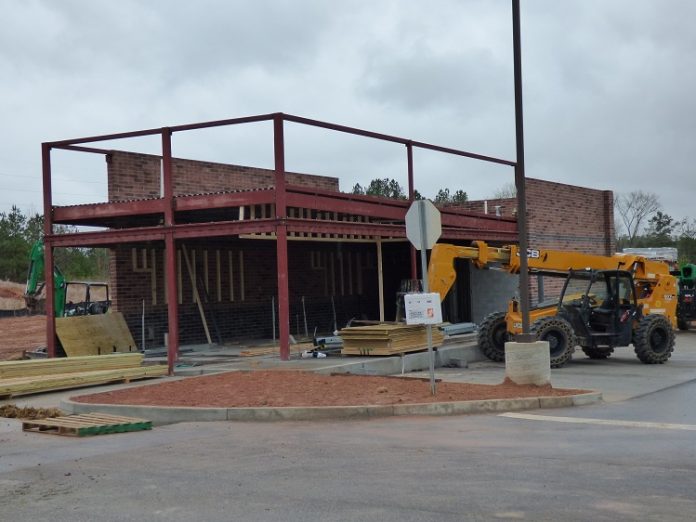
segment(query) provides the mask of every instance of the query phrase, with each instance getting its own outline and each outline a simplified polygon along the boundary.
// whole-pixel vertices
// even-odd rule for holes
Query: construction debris
[[[399,354],[427,349],[427,332],[425,326],[417,325],[413,326],[401,324],[381,324],[365,326],[344,328],[339,333],[343,341],[343,348],[341,352],[344,355],[372,355],[379,356]],[[444,337],[443,333],[437,328],[432,328],[432,334],[433,346],[438,346],[442,344]]]
[[[6,418],[29,419],[40,419],[58,417],[63,415],[62,410],[55,408],[43,408],[23,407],[19,407],[14,404],[9,404],[0,406],[0,417]]]

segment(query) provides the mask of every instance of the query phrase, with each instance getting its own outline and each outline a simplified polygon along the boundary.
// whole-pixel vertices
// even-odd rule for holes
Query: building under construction
[[[353,319],[393,320],[401,280],[418,278],[416,254],[406,239],[404,216],[415,193],[413,151],[421,149],[509,166],[512,177],[514,162],[383,134],[279,113],[43,143],[43,162],[48,334],[48,354],[56,354],[52,271],[53,249],[64,247],[109,247],[112,308],[122,312],[134,336],[151,345],[168,345],[170,370],[182,343],[221,342],[245,338],[278,338],[281,358],[288,359],[290,334],[327,333]],[[340,192],[338,178],[286,171],[284,129],[286,121],[393,143],[404,148],[404,171],[408,177],[408,201]],[[612,192],[527,179],[527,214],[530,246],[579,250],[602,254],[614,253]],[[273,125],[274,169],[207,162],[205,158],[181,159],[172,148],[172,134],[265,121]],[[476,239],[501,244],[517,241],[515,198],[442,207],[442,241],[464,244]],[[109,201],[71,206],[54,206],[52,197],[51,152],[57,149],[105,156]],[[475,270],[463,262],[455,289],[444,305],[445,317],[453,322],[477,320],[497,308],[514,293],[516,278],[504,274]],[[101,142],[145,136],[161,136],[161,154],[154,155],[100,148]],[[53,234],[55,224],[101,227],[98,231]]]

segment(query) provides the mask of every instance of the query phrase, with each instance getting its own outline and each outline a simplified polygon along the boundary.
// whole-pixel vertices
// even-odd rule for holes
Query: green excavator
[[[685,264],[676,274],[678,278],[678,297],[677,312],[678,326],[680,330],[688,330],[690,321],[696,321],[696,265],[692,264]]]
[[[111,303],[109,299],[109,289],[107,283],[98,283],[67,281],[58,267],[54,264],[53,274],[54,282],[54,316],[59,317],[85,315],[94,315],[106,313],[110,307]],[[28,309],[32,312],[41,312],[44,307],[44,300],[41,295],[45,285],[43,279],[45,267],[43,242],[39,240],[33,245],[30,255],[30,262],[24,298]],[[76,303],[68,300],[68,289],[72,286],[81,286],[83,299]],[[106,299],[92,300],[93,289],[101,289],[99,293],[104,294]]]

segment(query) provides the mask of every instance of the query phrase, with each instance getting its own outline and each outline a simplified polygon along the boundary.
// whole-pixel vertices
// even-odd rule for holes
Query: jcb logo
[[[540,258],[540,251],[535,249],[527,249],[527,257],[530,258]],[[519,257],[519,252],[517,252],[517,256]]]
[[[665,301],[671,301],[673,300],[675,296],[672,294],[665,294],[664,297]]]

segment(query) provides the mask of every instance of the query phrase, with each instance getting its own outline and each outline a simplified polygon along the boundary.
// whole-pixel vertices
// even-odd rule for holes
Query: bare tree
[[[661,209],[657,194],[640,191],[633,191],[626,194],[616,194],[614,200],[614,206],[620,222],[623,224],[629,243],[638,235],[643,224],[650,215]]]
[[[504,185],[496,190],[493,195],[493,199],[502,199],[515,198],[517,193],[516,186],[514,182],[509,182]]]

